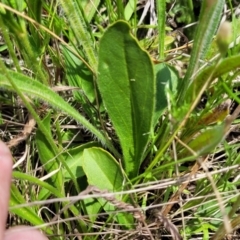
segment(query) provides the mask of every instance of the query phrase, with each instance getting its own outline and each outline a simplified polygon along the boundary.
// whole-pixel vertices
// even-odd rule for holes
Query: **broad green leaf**
[[[101,190],[107,190],[111,192],[114,192],[122,190],[123,186],[124,179],[119,164],[108,152],[101,148],[94,147],[92,148],[88,148],[84,150],[83,157],[83,168],[88,180],[89,184],[97,187]],[[123,214],[117,214],[118,221],[122,224],[129,225],[129,226],[133,223],[133,219],[131,215],[122,213]],[[104,199],[97,199],[101,204],[106,212],[112,211],[116,208],[111,204]],[[120,200],[122,196],[116,195],[116,199]],[[94,206],[98,208],[98,205]]]
[[[127,173],[130,177],[135,177],[138,173],[140,165],[143,160],[143,155],[148,143],[152,130],[153,114],[155,107],[155,79],[152,64],[149,55],[145,51],[141,49],[136,39],[130,33],[130,26],[126,23],[122,21],[118,21],[107,29],[100,42],[99,55],[98,78],[98,86],[105,106],[119,138],[123,153],[124,159],[124,166]]]
[[[178,82],[178,78],[177,74],[171,67],[164,63],[162,63],[154,65],[154,69],[156,77],[156,90],[157,88],[156,95],[156,103],[154,115],[154,119],[153,123],[155,125],[163,113],[167,106],[167,92],[170,91],[173,93],[175,93],[177,89]]]
[[[68,149],[67,152],[63,153],[63,156],[66,164],[67,164],[73,175],[76,179],[80,177],[85,176],[85,173],[82,168],[83,156],[83,151],[88,148],[99,146],[99,144],[95,142],[89,142],[91,143],[87,143],[74,148]],[[64,168],[63,171],[63,175],[65,179],[65,181],[68,181],[72,179],[72,177],[69,173],[67,169]]]
[[[55,174],[51,176],[51,184],[56,187],[56,188],[62,192],[63,188],[63,177],[57,157],[56,157],[54,152],[48,142],[44,134],[38,129],[36,133],[36,140],[35,140],[38,151],[38,154],[40,158],[41,163],[48,174],[56,170],[58,170]],[[43,121],[44,125],[48,128],[49,132],[51,132],[51,123],[50,125],[51,118],[51,114],[48,114]]]
[[[103,207],[103,205],[106,203],[100,203],[102,202],[96,199],[90,198],[88,198],[83,200],[84,204],[85,215],[86,214],[88,216],[92,223],[94,223],[96,219],[98,216],[98,214]]]
[[[221,124],[213,127],[204,131],[201,133],[193,140],[188,144],[189,148],[191,149],[198,154],[198,156],[209,153],[223,140],[225,133],[225,124]],[[182,153],[180,153],[179,158],[188,157],[186,156],[193,155],[186,149],[184,149]]]
[[[113,156],[103,149],[102,148],[92,147],[93,148],[88,148],[83,151],[83,161],[82,166],[87,177],[88,181],[89,184],[97,187],[102,190],[107,190],[112,192],[114,191],[121,190],[121,189],[123,185],[123,177],[119,164],[113,157]]]
[[[69,149],[64,155],[66,163],[71,171],[76,178],[86,175],[82,167],[84,158],[83,154],[84,150],[98,145],[97,143],[91,142],[92,143],[87,143],[75,148]],[[101,203],[95,199],[90,198],[84,200],[84,209],[86,212],[85,214],[89,215],[90,220],[93,222],[97,219],[97,214],[104,204]],[[68,171],[64,170],[63,173],[65,177],[65,180],[71,180],[71,176],[69,175]],[[97,173],[93,172],[88,172],[89,175],[93,174],[94,175]]]

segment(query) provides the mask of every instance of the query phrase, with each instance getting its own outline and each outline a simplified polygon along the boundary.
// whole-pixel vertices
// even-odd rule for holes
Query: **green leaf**
[[[118,21],[107,29],[100,42],[98,74],[98,81],[97,81],[102,98],[120,141],[124,158],[124,166],[127,173],[130,177],[135,177],[138,173],[140,165],[143,160],[143,155],[148,143],[152,130],[153,113],[155,108],[155,79],[152,64],[149,56],[146,51],[141,49],[137,41],[130,33],[130,26],[126,23],[122,21]]]
[[[223,140],[225,133],[225,124],[221,124],[213,127],[204,131],[198,136],[188,144],[189,148],[191,149],[198,154],[198,156],[209,153]],[[184,149],[182,153],[180,153],[179,158],[182,158],[187,156],[192,155],[187,149]]]
[[[85,173],[82,168],[83,156],[83,151],[88,148],[90,148],[94,146],[96,146],[100,145],[95,142],[89,142],[91,143],[87,143],[74,148],[68,149],[66,153],[63,154],[66,165],[67,164],[73,175],[76,179],[80,177],[85,176]],[[64,168],[63,171],[63,175],[65,179],[65,181],[68,181],[72,179],[72,177],[69,173],[67,169]]]
[[[90,24],[89,26],[88,20],[91,20],[84,14],[89,14],[93,15],[89,17],[93,17],[94,11],[88,12],[84,12],[81,1],[70,1],[60,0],[59,2],[61,5],[62,10],[64,11],[68,20],[70,27],[69,29],[72,30],[73,33],[78,44],[81,45],[84,51],[85,55],[88,60],[88,62],[93,72],[96,74],[97,66],[97,56],[96,52],[94,39],[92,35],[92,31],[88,30],[90,29]],[[97,0],[93,1],[91,1],[90,4],[94,3],[98,4]],[[94,6],[93,9],[91,10],[94,10]],[[84,6],[87,7],[89,6]]]
[[[31,185],[32,184],[39,185],[37,186],[41,187],[51,194],[52,194],[60,198],[65,196],[63,195],[62,195],[58,189],[47,183],[43,181],[39,180],[39,178],[23,173],[22,172],[14,171],[12,174],[15,179],[27,181],[29,181]],[[45,198],[41,198],[40,194],[36,197],[38,197],[38,200],[45,200]]]
[[[64,112],[68,114],[68,116],[73,118],[81,124],[98,138],[99,141],[107,147],[117,156],[119,156],[118,152],[115,149],[110,141],[104,137],[102,133],[98,129],[92,125],[89,121],[79,114],[79,112],[75,109],[57,94],[49,88],[45,86],[39,82],[21,74],[12,71],[8,71],[8,74],[18,87],[21,91],[31,96],[42,100],[46,102],[59,110]],[[12,91],[13,89],[11,84],[8,80],[5,75],[0,73],[0,88],[6,88]]]
[[[19,11],[20,12],[24,11],[24,10],[26,7],[26,2],[21,0],[8,0],[10,6],[15,9]]]
[[[166,20],[166,0],[161,0],[163,1],[156,1],[157,21],[158,20],[157,28],[158,32],[158,49],[159,59],[162,60],[164,59],[165,41],[165,36],[166,30],[165,32]]]
[[[200,16],[198,25],[196,33],[194,37],[194,43],[188,68],[186,74],[182,83],[181,90],[179,97],[179,104],[182,104],[185,99],[187,88],[194,82],[195,83],[193,75],[198,68],[200,59],[204,58],[205,55],[212,41],[212,39],[218,27],[221,17],[221,15],[225,2],[224,0],[204,0],[202,4]]]
[[[173,93],[175,93],[177,89],[178,80],[178,76],[176,72],[171,67],[164,63],[162,63],[154,65],[154,67],[156,78],[156,87],[157,91],[156,92],[156,105],[154,115],[154,122],[153,120],[154,126],[163,113],[167,106],[167,95],[166,95],[169,90]]]
[[[86,0],[81,0],[81,2],[85,15],[86,18],[88,22],[92,22],[91,21],[98,9],[99,3],[100,5],[100,0],[90,0],[92,1]]]
[[[195,79],[194,84],[191,85],[187,92],[186,96],[192,96],[192,98],[193,98],[198,95],[198,94],[202,87],[205,83],[208,78],[211,77],[210,81],[208,82],[210,83],[215,79],[225,74],[235,70],[240,67],[240,55],[236,55],[236,56],[229,57],[221,61],[217,66],[213,65],[208,67],[203,70],[197,75]]]
[[[62,191],[63,183],[63,177],[60,169],[60,165],[56,156],[54,152],[48,142],[44,134],[38,129],[36,133],[36,144],[41,163],[43,166],[46,172],[49,174],[54,171],[57,170],[54,175],[51,176],[51,184],[57,188],[58,190]],[[51,123],[50,125],[51,118],[51,114],[48,114],[43,121],[44,125],[48,128],[49,132],[51,132]]]
[[[84,206],[85,214],[88,215],[88,216],[92,223],[94,223],[96,220],[98,216],[98,213],[102,208],[105,203],[102,202],[104,201],[100,201],[96,199],[92,198],[88,198],[83,200],[84,204]]]
[[[93,80],[93,76],[89,69],[85,66],[82,61],[73,54],[69,49],[62,45],[61,47],[65,61],[66,77],[70,86],[78,87],[81,89],[73,92],[74,96],[78,101],[83,102],[84,99],[88,98],[91,103],[95,100],[95,94]],[[83,92],[80,91],[83,90]]]
[[[136,10],[136,1],[134,0],[131,0],[127,1],[124,11],[124,19],[127,21],[129,21],[132,16],[133,15],[135,10]]]
[[[27,0],[28,12],[28,13],[33,19],[39,23],[41,23],[41,19],[42,15],[41,13],[42,9],[42,1],[40,0],[30,1],[32,0]],[[22,2],[24,1],[19,1]],[[34,31],[37,32],[39,31]]]
[[[17,215],[23,219],[27,221],[35,226],[37,226],[45,223],[38,215],[34,209],[30,207],[25,207],[21,208],[17,208],[13,209],[10,208],[10,212]],[[19,191],[16,187],[17,186],[12,185],[11,188],[11,190],[10,207],[18,206],[17,205],[26,203],[24,199]],[[45,228],[47,229],[42,229],[44,230],[49,234],[53,234],[50,228]]]
[[[101,148],[94,147],[92,148],[88,148],[84,150],[83,157],[83,168],[88,180],[88,184],[95,186],[101,190],[107,190],[111,192],[115,192],[121,190],[122,190],[124,180],[122,172],[118,162],[111,156],[108,152]],[[133,223],[133,219],[132,215],[123,213],[121,214],[117,214],[117,218],[119,222],[125,226],[129,225],[129,226]],[[106,212],[114,211],[115,207],[110,203],[105,200],[106,199],[97,199],[101,204]],[[119,195],[115,195],[116,199],[120,200],[123,198]],[[89,210],[96,210],[95,207],[98,208],[98,204],[92,209],[89,208]],[[91,214],[97,214],[96,213]]]
[[[83,161],[82,166],[87,177],[88,181],[89,184],[97,187],[102,190],[107,190],[112,192],[114,191],[121,190],[123,182],[123,176],[119,164],[113,157],[113,156],[103,149],[102,148],[92,147],[93,148],[88,148],[83,151]]]

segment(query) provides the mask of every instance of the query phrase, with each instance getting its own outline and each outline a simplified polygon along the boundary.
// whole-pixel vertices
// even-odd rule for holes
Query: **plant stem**
[[[165,18],[166,0],[160,0],[156,1],[157,6],[158,24],[158,32],[159,50],[159,60],[164,60],[164,49],[165,31]]]

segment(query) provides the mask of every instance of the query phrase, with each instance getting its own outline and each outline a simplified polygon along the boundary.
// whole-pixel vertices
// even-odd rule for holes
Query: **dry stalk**
[[[36,124],[36,122],[31,115],[29,115],[28,120],[28,121],[25,125],[23,130],[22,133],[21,133],[14,138],[12,139],[8,142],[7,141],[7,146],[10,148],[14,147],[21,143],[23,141],[27,140],[27,139],[32,132]]]

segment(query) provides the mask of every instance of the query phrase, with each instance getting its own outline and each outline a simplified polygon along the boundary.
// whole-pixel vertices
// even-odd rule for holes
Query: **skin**
[[[5,227],[8,211],[8,207],[10,192],[11,179],[12,165],[12,157],[10,151],[4,143],[0,141],[0,240],[35,240],[47,240],[47,238],[38,231],[29,227],[22,226],[18,227],[14,227],[10,229],[6,230],[5,231]]]

